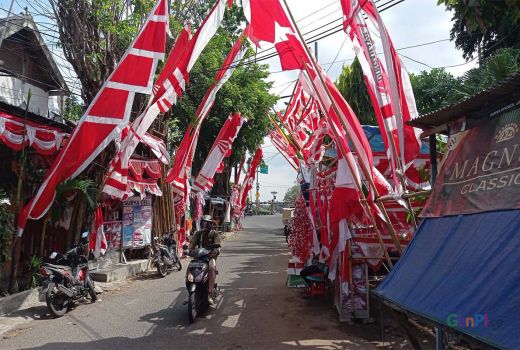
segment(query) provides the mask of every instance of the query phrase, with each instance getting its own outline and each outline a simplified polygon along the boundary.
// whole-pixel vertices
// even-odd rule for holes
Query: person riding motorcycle
[[[204,215],[201,219],[201,230],[196,232],[190,239],[189,252],[193,251],[198,245],[202,248],[207,248],[213,244],[221,244],[221,240],[218,234],[218,232],[212,229],[213,225],[212,219],[210,215]],[[209,262],[208,283],[208,294],[209,296],[208,301],[211,305],[213,302],[212,295],[216,279],[216,259],[220,252],[220,248],[212,250],[211,254],[211,258]]]

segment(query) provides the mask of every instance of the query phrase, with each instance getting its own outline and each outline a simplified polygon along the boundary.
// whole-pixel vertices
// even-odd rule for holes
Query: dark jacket
[[[204,230],[200,230],[193,235],[190,240],[189,251],[193,250],[197,246],[201,246],[199,247],[205,248],[212,244],[221,244],[221,239],[217,231],[213,230],[208,231]]]

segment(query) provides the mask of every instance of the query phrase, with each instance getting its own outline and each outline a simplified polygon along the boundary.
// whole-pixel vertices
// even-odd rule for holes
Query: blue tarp
[[[375,290],[375,294],[407,310],[441,324],[451,327],[497,347],[508,349],[520,349],[520,210],[508,210],[474,214],[425,219],[405,253],[380,286]]]

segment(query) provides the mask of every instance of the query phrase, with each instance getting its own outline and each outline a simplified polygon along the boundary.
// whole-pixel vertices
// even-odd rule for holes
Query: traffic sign
[[[262,165],[264,166],[260,166],[260,173],[263,174],[268,174],[268,165]]]

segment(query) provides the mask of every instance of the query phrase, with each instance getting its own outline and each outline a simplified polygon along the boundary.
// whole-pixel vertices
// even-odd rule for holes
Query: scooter
[[[167,233],[163,238],[163,244],[160,244],[157,237],[154,238],[155,242],[156,252],[153,259],[153,263],[156,265],[158,273],[161,277],[165,277],[168,273],[170,271],[175,267],[178,271],[182,271],[182,265],[178,256],[177,251],[177,243],[172,237],[171,233]]]
[[[48,257],[56,262],[56,264],[46,263],[42,264],[39,272],[42,278],[42,286],[39,291],[39,299],[46,302],[49,312],[55,317],[59,317],[63,316],[76,300],[85,300],[88,295],[93,303],[97,300],[94,284],[90,276],[87,257],[83,255],[88,245],[88,233],[86,232],[81,235],[81,240],[79,245],[69,250],[64,254],[54,252]]]
[[[188,306],[188,315],[191,324],[196,320],[198,314],[204,313],[209,308],[208,297],[210,296],[214,298],[218,295],[219,291],[216,282],[212,294],[208,296],[209,269],[209,263],[212,251],[221,247],[221,244],[213,244],[208,247],[208,249],[202,248],[197,249],[190,253],[192,259],[187,268],[186,277],[186,285],[189,295],[187,302]]]

